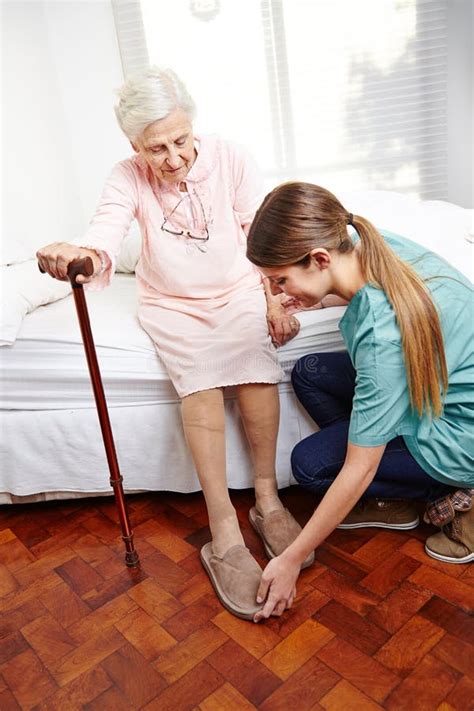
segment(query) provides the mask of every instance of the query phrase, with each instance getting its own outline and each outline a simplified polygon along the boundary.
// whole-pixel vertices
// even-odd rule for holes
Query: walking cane
[[[76,278],[79,274],[90,277],[94,272],[93,261],[88,257],[70,262],[68,269],[68,277],[71,283],[78,318],[92,385],[110,473],[110,483],[114,492],[115,502],[119,518],[122,536],[125,546],[125,562],[128,567],[139,567],[139,556],[134,546],[132,530],[130,526],[127,508],[122,485],[123,478],[120,473],[101,376],[93,339],[83,285],[76,282]],[[40,266],[40,271],[44,272]]]

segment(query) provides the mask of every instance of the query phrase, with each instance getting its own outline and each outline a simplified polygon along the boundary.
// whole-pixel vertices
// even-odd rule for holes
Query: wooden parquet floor
[[[472,617],[474,566],[441,564],[425,556],[422,543],[429,529],[423,525],[409,533],[379,530],[335,531],[316,554],[316,564],[301,574],[295,606],[281,618],[258,625],[236,619],[221,607],[200,564],[198,550],[209,537],[202,495],[150,494],[129,497],[136,544],[143,562],[139,571],[126,570],[112,499],[96,499],[0,508],[0,710],[119,710],[124,709],[222,711],[260,709],[264,711],[374,711],[378,709],[420,711],[471,711],[474,707],[474,621]],[[246,520],[252,492],[233,492],[247,543],[260,562],[264,564],[263,547]],[[315,503],[300,489],[294,488],[281,492],[287,506],[304,522]]]

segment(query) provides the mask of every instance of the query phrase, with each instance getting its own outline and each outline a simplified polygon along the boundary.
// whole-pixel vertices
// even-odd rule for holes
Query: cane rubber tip
[[[125,557],[125,562],[127,567],[132,567],[134,568],[139,566],[140,562],[138,554],[136,551],[132,551],[134,552],[126,552]]]

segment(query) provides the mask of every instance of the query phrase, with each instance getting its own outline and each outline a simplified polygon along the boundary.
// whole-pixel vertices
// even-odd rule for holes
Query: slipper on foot
[[[282,553],[297,537],[301,531],[301,527],[291,514],[287,509],[277,510],[271,512],[263,517],[254,506],[249,510],[249,521],[262,540],[267,555],[269,559],[276,557]],[[314,563],[314,552],[312,552],[301,565],[301,569],[308,567]]]
[[[254,615],[263,608],[263,604],[257,604],[256,599],[263,571],[248,549],[242,545],[233,546],[221,557],[214,554],[212,548],[212,542],[203,545],[200,554],[201,561],[207,573],[219,599],[226,609],[238,617],[248,620],[253,620]]]

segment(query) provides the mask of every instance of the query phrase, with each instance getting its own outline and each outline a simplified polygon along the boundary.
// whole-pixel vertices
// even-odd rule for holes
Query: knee
[[[307,449],[305,445],[305,441],[303,440],[294,447],[291,454],[291,466],[293,475],[298,484],[304,487],[313,488],[315,483],[314,471],[310,471],[308,464]]]
[[[298,484],[322,496],[334,480],[341,468],[346,454],[338,451],[332,442],[327,440],[325,430],[312,435],[301,441],[294,447],[291,456],[291,466],[293,475]]]
[[[309,387],[313,388],[317,385],[319,377],[321,373],[321,354],[316,353],[304,356],[297,361],[294,366],[291,375],[291,379],[294,390],[297,395]]]

